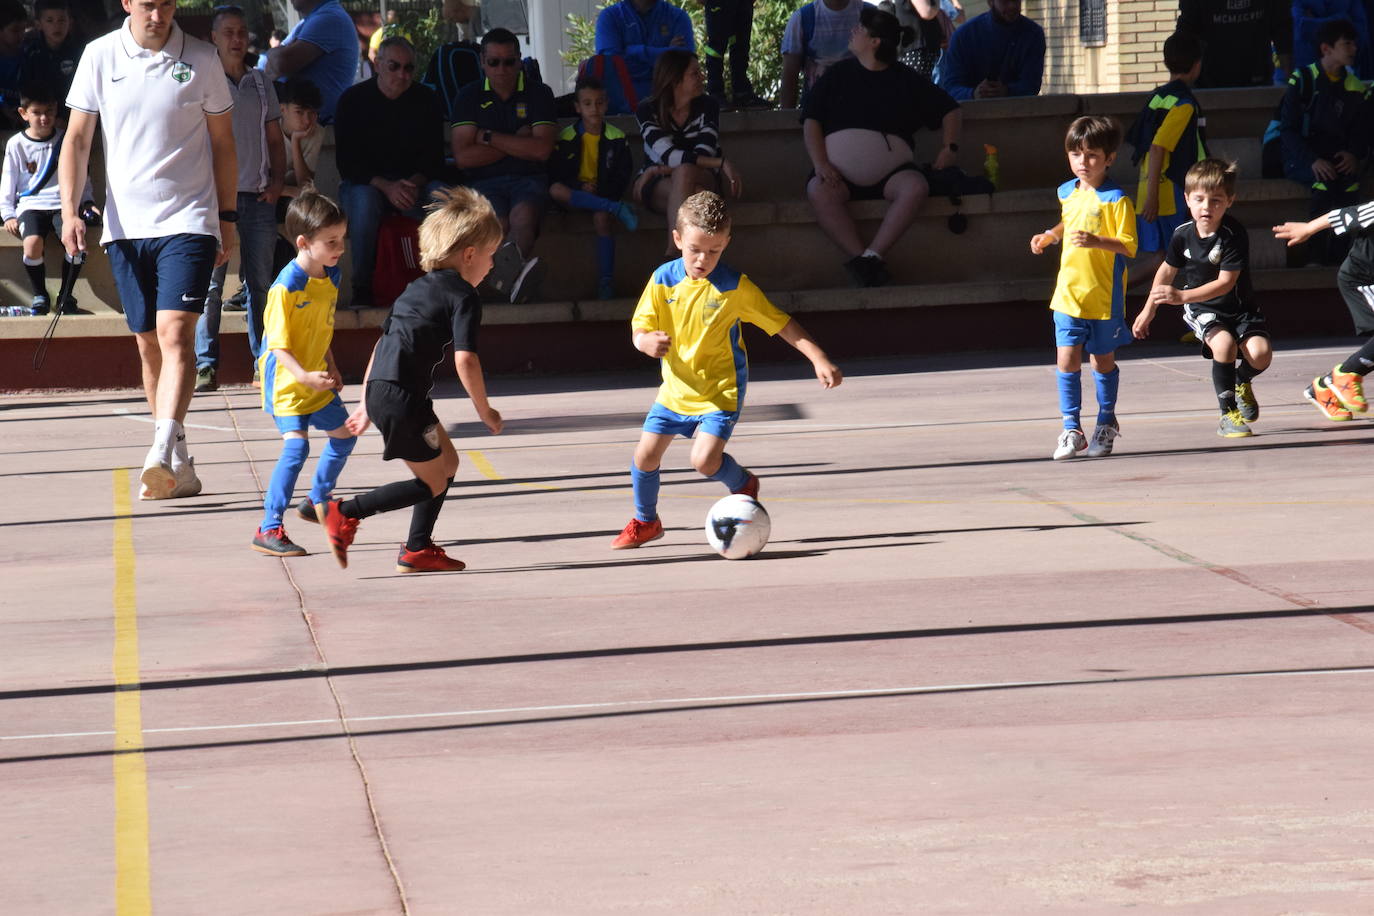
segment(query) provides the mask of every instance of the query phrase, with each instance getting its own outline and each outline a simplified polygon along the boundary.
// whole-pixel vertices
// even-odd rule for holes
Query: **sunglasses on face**
[[[514,68],[519,66],[520,62],[520,58],[516,57],[503,57],[499,58],[486,58],[486,65],[492,68],[497,69],[504,67],[509,68]]]
[[[407,73],[413,73],[416,69],[414,63],[407,63],[403,64],[396,61],[385,61],[386,69],[391,72],[403,71]]]

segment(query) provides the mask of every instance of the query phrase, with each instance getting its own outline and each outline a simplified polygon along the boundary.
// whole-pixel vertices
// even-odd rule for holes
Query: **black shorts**
[[[903,171],[920,171],[913,162],[900,165],[873,185],[861,186],[841,176],[850,194],[850,201],[878,200],[884,199],[885,186],[892,177]],[[807,186],[815,175],[814,170],[809,173],[807,180]]]
[[[383,436],[384,443],[383,460],[400,459],[413,462],[426,462],[441,456],[438,419],[434,412],[432,402],[428,397],[419,397],[392,382],[383,380],[370,380],[367,385],[365,400],[369,418]]]
[[[42,237],[51,232],[60,238],[62,223],[60,210],[29,210],[17,215],[21,238],[36,236]]]
[[[1340,268],[1337,277],[1337,285],[1349,310],[1358,336],[1368,336],[1374,333],[1374,274],[1351,264],[1351,260],[1347,258]]]
[[[1203,356],[1208,359],[1214,358],[1212,352],[1206,341],[1209,334],[1218,329],[1228,330],[1239,343],[1249,337],[1260,336],[1269,338],[1265,317],[1256,309],[1237,313],[1218,312],[1202,306],[1187,306],[1183,312],[1185,322],[1201,342]]]

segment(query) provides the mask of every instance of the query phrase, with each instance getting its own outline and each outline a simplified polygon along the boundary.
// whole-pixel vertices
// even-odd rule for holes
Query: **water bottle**
[[[984,168],[984,172],[985,176],[995,188],[1000,188],[1000,167],[998,157],[998,151],[996,147],[986,143],[983,148],[985,153]]]

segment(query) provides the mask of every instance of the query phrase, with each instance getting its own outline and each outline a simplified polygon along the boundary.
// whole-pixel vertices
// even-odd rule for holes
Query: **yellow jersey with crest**
[[[335,394],[333,390],[320,391],[298,382],[292,373],[276,359],[273,349],[286,349],[306,371],[324,371],[327,367],[326,357],[332,342],[340,270],[337,266],[325,268],[325,277],[313,278],[293,260],[285,266],[269,290],[264,311],[262,351],[258,361],[264,410],[272,416],[304,416],[318,411],[333,401]]]
[[[644,290],[631,321],[634,331],[664,331],[672,342],[662,361],[662,379],[657,402],[671,411],[687,416],[736,411],[742,405],[748,377],[747,353],[742,334],[742,324],[751,323],[773,336],[789,323],[791,317],[775,307],[749,278],[720,263],[706,278],[694,279],[687,274],[682,258],[659,267]]]
[[[1095,320],[1117,317],[1124,319],[1124,299],[1127,276],[1127,261],[1135,256],[1137,245],[1135,212],[1132,202],[1120,186],[1109,180],[1095,189],[1072,178],[1057,189],[1062,212],[1063,233],[1060,268],[1050,308],[1074,317]],[[1077,247],[1071,243],[1072,232],[1082,230],[1106,239],[1115,239],[1125,244],[1129,257],[1102,249]]]

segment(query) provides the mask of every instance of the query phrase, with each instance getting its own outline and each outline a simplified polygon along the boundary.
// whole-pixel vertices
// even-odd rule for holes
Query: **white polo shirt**
[[[233,102],[214,45],[186,35],[174,22],[165,48],[153,53],[135,43],[128,18],[120,29],[89,42],[79,62],[66,104],[71,108],[99,115],[106,155],[107,191],[102,246],[118,239],[159,238],[183,233],[219,236],[218,202],[206,115],[230,111]]]

